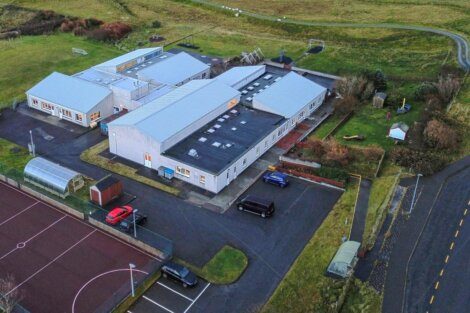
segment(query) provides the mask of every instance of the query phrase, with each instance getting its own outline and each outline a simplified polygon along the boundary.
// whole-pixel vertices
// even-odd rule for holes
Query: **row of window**
[[[60,108],[60,113],[62,118],[65,118],[71,120],[73,119],[73,115],[71,111],[63,108]],[[47,111],[53,112],[55,108],[52,104],[42,101],[41,102],[41,109]],[[79,113],[75,113],[75,121],[82,122],[83,120],[83,115]],[[38,107],[40,102],[36,99],[32,99],[32,104],[34,107]],[[99,112],[93,114],[97,114],[97,118],[101,117],[100,116],[100,112]]]
[[[190,178],[190,170],[189,170],[185,168],[180,166],[176,166],[176,173],[185,177]],[[206,182],[206,178],[204,175],[200,175],[199,178],[199,183],[204,185]]]

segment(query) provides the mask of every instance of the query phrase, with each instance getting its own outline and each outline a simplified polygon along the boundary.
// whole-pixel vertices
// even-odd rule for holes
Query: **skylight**
[[[221,145],[222,144],[218,142],[214,142],[213,141],[212,146],[216,147],[220,147]]]
[[[197,140],[200,142],[206,142],[207,140],[207,138],[205,137],[201,137]]]

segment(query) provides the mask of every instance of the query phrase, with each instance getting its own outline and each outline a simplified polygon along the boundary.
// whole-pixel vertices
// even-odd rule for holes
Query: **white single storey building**
[[[87,127],[92,125],[98,121],[103,117],[110,116],[113,112],[113,102],[112,91],[105,87],[75,77],[54,72],[26,92],[28,106],[30,107],[74,123]]]

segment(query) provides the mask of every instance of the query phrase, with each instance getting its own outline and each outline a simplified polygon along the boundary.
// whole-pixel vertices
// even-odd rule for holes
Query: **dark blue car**
[[[263,175],[263,180],[264,182],[274,184],[279,186],[282,188],[286,187],[288,184],[289,183],[287,177],[289,177],[285,174],[280,172],[275,172],[268,172]]]

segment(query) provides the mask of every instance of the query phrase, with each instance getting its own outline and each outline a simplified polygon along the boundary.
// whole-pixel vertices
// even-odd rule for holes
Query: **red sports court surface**
[[[0,182],[0,277],[12,274],[15,279],[14,290],[19,290],[23,298],[20,304],[31,312],[61,312],[88,313],[108,310],[130,293],[130,280],[129,263],[135,264],[134,278],[141,281],[148,273],[157,268],[159,261],[153,257],[93,227],[6,184]]]

